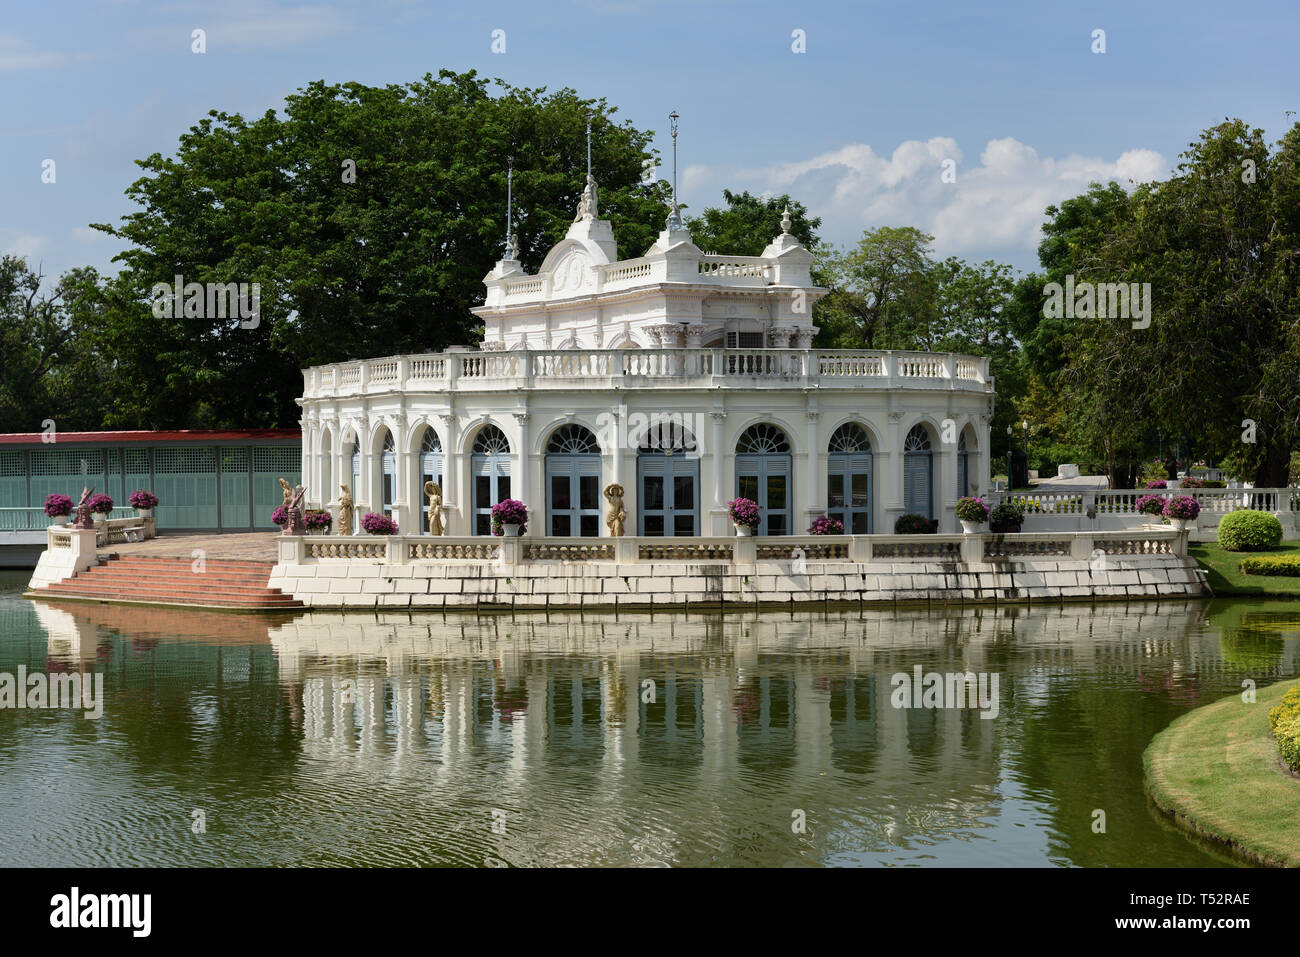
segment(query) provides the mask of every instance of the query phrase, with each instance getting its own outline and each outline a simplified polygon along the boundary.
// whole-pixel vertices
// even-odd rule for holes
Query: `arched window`
[[[852,534],[869,534],[872,530],[873,455],[869,434],[858,423],[845,423],[835,430],[828,443],[828,491],[827,514],[843,523],[846,532]]]
[[[392,505],[394,498],[396,469],[395,445],[391,432],[385,431],[381,455],[381,499],[380,508],[384,516],[391,518],[392,512]]]
[[[547,527],[549,535],[594,537],[600,535],[600,504],[601,458],[597,439],[590,430],[580,425],[566,424],[555,430],[547,443],[545,461],[547,484]]]
[[[904,442],[904,506],[907,513],[920,514],[933,519],[932,493],[932,452],[930,436],[924,426],[918,424],[909,431]]]
[[[957,498],[965,497],[970,495],[968,459],[968,453],[965,433],[963,432],[959,438],[957,450]]]
[[[496,425],[488,424],[481,429],[474,439],[471,457],[471,467],[473,482],[473,506],[474,534],[479,535],[491,535],[491,506],[511,497],[510,458],[510,444],[504,433]]]
[[[693,536],[699,534],[699,488],[700,466],[697,441],[694,433],[670,416],[656,423],[652,417],[651,424],[639,438],[637,465],[637,534],[647,536]]]
[[[791,445],[787,436],[779,427],[765,423],[759,423],[748,428],[738,439],[736,447],[736,496],[753,500],[759,505],[761,518],[757,533],[761,535],[785,535],[791,533],[792,505],[791,483],[792,471]]]
[[[443,488],[443,451],[440,439],[436,431],[430,427],[426,427],[422,441],[419,463],[420,467],[419,494],[421,505],[421,515],[419,523],[422,533],[428,533],[427,513],[429,498],[424,489],[427,482],[432,482]]]

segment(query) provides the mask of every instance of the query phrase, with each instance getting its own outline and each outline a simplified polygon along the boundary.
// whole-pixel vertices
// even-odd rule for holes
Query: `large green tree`
[[[704,251],[737,256],[757,256],[780,233],[784,210],[790,209],[792,223],[791,232],[802,245],[812,251],[819,243],[817,232],[821,225],[821,218],[809,218],[806,207],[786,194],[766,199],[752,195],[747,191],[737,193],[723,189],[725,207],[708,207],[697,217],[688,217],[686,224],[696,245]]]
[[[635,256],[650,245],[666,217],[667,184],[642,182],[643,160],[651,158],[650,133],[616,121],[606,101],[580,98],[573,90],[524,89],[444,70],[407,85],[311,84],[288,98],[283,110],[251,119],[215,111],[182,136],[175,157],[156,154],[138,162],[146,174],[126,191],[140,207],[116,226],[96,225],[131,245],[118,258],[125,266],[108,291],[109,311],[100,333],[119,364],[107,419],[111,424],[148,426],[285,425],[296,423],[302,366],[405,352],[421,352],[476,340],[477,322],[468,309],[483,299],[482,279],[504,250],[507,161],[513,156],[515,220],[522,262],[532,270],[568,227],[585,181],[587,118],[593,123],[592,167],[600,188],[601,216],[611,219],[624,249]],[[180,274],[186,282],[260,283],[260,322],[254,327],[236,318],[157,318],[151,308],[151,288]]]

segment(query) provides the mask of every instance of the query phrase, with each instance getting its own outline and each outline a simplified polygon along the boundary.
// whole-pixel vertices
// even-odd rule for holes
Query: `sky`
[[[792,195],[823,219],[822,238],[844,246],[875,226],[917,226],[934,236],[935,253],[1033,269],[1046,206],[1084,191],[1090,181],[1165,179],[1200,131],[1228,117],[1240,117],[1275,142],[1300,111],[1300,4],[1287,0],[1246,3],[1172,2],[807,2],[712,0],[433,3],[426,0],[213,0],[47,0],[6,4],[0,35],[0,253],[24,254],[50,278],[81,264],[114,273],[119,241],[88,228],[91,222],[114,222],[135,208],[123,192],[140,174],[135,159],[174,152],[179,136],[212,109],[257,116],[312,80],[405,83],[442,69],[469,70],[529,87],[572,87],[584,96],[604,97],[670,155],[667,114],[679,112],[679,193],[692,210],[722,203],[722,189]],[[192,52],[195,29],[205,32],[206,53]]]

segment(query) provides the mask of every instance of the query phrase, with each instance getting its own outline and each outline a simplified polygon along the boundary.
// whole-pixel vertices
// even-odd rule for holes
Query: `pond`
[[[102,717],[69,708],[0,709],[0,861],[7,865],[289,865],[1226,866],[1237,861],[1176,829],[1148,805],[1142,786],[1141,754],[1154,734],[1194,706],[1300,674],[1300,603],[1181,602],[705,614],[456,616],[309,613],[275,619],[176,610],[30,602],[19,597],[26,575],[0,572],[0,675],[95,673],[103,682]],[[931,673],[977,675],[986,699],[912,699],[913,681]]]

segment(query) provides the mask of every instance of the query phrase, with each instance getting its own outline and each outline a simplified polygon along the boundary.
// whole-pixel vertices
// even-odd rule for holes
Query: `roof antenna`
[[[677,142],[679,114],[675,110],[669,115],[670,123],[670,130],[673,143],[673,170],[672,193],[672,210],[666,224],[669,230],[679,230],[683,228],[680,216],[677,198]]]

